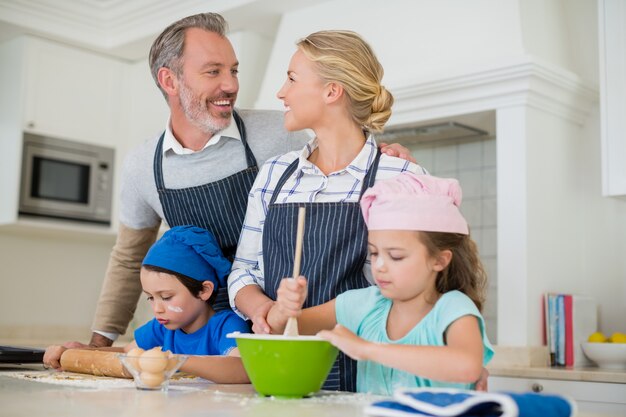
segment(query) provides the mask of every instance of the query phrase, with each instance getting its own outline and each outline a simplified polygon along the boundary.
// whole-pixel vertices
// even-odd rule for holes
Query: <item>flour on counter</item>
[[[77,387],[77,388],[100,389],[125,388],[135,388],[134,380],[130,379],[114,378],[67,372],[45,371],[20,371],[18,372],[3,372],[2,375],[14,378],[52,384]],[[212,382],[187,374],[175,375],[170,379],[169,389],[172,390],[206,389],[207,384],[212,384]]]
[[[326,391],[322,390],[309,397],[302,398],[297,400],[300,406],[306,406],[306,404],[317,404],[321,403],[336,404],[368,404],[375,401],[389,399],[389,397],[371,394],[346,392]],[[267,402],[283,403],[281,402],[293,403],[294,399],[276,397],[272,396],[266,397],[255,394],[252,396],[246,393],[225,392],[217,390],[212,390],[213,397],[212,401],[235,401],[240,403],[240,405],[252,405]]]
[[[390,398],[378,395],[362,393],[339,392],[329,391],[321,391],[316,394],[303,400],[310,402],[337,403],[368,403],[385,399],[389,399]]]

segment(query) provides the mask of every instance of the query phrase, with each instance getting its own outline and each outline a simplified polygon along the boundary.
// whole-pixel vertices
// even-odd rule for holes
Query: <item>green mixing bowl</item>
[[[338,353],[337,349],[328,342],[316,336],[301,336],[291,337],[279,335],[268,335],[246,334],[236,332],[228,335],[228,337],[235,338],[242,358],[243,364],[256,391],[260,394],[267,396],[299,398],[313,394],[320,390],[333,365]]]

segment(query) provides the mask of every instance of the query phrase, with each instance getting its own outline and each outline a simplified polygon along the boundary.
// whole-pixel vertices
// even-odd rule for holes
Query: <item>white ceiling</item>
[[[29,34],[93,50],[129,60],[146,58],[151,43],[160,31],[174,21],[185,16],[208,11],[221,13],[227,20],[231,31],[248,30],[256,32],[273,40],[282,13],[297,9],[309,7],[330,0],[0,0],[0,43],[22,34]]]

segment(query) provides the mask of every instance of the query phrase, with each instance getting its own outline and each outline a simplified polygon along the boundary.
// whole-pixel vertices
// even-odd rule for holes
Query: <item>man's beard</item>
[[[181,78],[179,98],[183,111],[188,120],[198,127],[204,132],[212,135],[228,127],[230,123],[232,111],[221,112],[219,117],[214,117],[209,111],[207,103],[198,96],[191,90]],[[220,98],[232,98],[231,94]]]

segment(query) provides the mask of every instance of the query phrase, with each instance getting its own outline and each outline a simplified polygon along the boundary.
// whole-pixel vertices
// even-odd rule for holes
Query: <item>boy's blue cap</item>
[[[163,268],[189,277],[201,281],[213,281],[215,289],[225,286],[227,278],[231,268],[231,264],[223,255],[213,234],[201,227],[187,226],[176,226],[165,232],[163,236],[151,246],[143,261],[142,265],[148,265]]]

